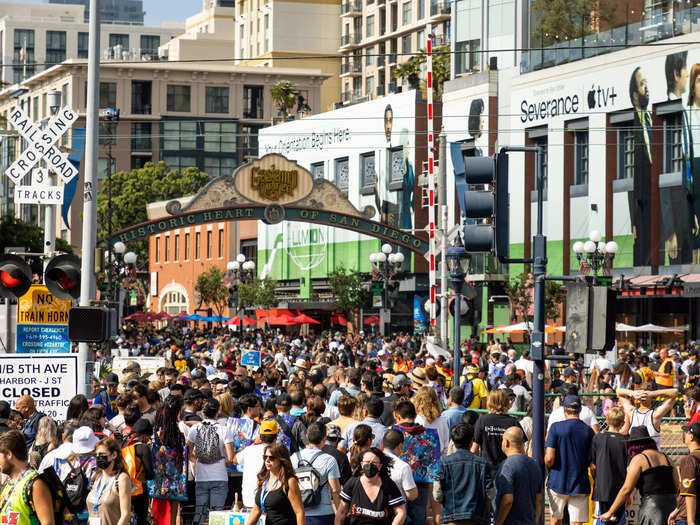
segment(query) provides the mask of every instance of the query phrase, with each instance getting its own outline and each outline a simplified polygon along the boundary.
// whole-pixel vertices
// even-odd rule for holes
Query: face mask
[[[369,478],[371,478],[377,475],[379,471],[379,469],[377,465],[373,463],[367,463],[369,464],[364,464],[362,468],[365,475]]]
[[[101,469],[105,469],[109,467],[112,463],[112,462],[109,458],[102,456],[98,456],[96,459],[96,466]]]

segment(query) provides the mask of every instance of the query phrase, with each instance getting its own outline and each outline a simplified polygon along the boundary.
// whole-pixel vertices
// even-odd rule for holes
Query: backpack
[[[462,407],[469,408],[474,399],[474,394],[473,379],[466,378],[462,385],[462,389],[464,393],[464,399],[462,403]]]
[[[296,416],[292,416],[287,414],[279,414],[276,420],[281,428],[282,432],[278,433],[278,437],[277,441],[284,444],[292,454],[298,452],[299,448],[297,441],[293,435],[292,428],[297,419]]]
[[[220,439],[215,425],[208,422],[203,422],[199,428],[195,441],[195,454],[199,462],[205,464],[212,464],[221,460],[222,456],[220,448]]]
[[[65,478],[61,480],[63,485],[65,494],[69,504],[69,508],[72,513],[78,513],[86,510],[86,501],[89,490],[89,481],[83,469],[83,464],[79,463],[76,468],[68,460],[62,460],[70,466],[70,471]],[[55,466],[57,466],[60,460],[56,458]]]
[[[134,437],[129,439],[128,444],[122,448],[122,456],[125,468],[125,469],[131,480],[132,484],[132,496],[135,496],[143,494],[142,476],[143,470],[142,460],[136,454],[136,446],[142,442],[139,439]]]
[[[319,451],[308,461],[302,458],[299,452],[296,453],[298,462],[295,472],[299,485],[303,504],[305,508],[318,506],[321,502],[322,496],[322,489],[325,484],[321,484],[321,474],[312,466],[314,462],[323,452]]]
[[[37,479],[42,480],[47,486],[51,493],[53,506],[54,521],[55,525],[63,525],[65,522],[65,515],[75,512],[71,507],[69,502],[63,485],[54,468],[47,468],[42,472],[37,474],[33,481],[27,487],[27,493],[25,493],[25,501],[28,502],[32,510],[36,513],[32,492],[33,488],[33,482]]]

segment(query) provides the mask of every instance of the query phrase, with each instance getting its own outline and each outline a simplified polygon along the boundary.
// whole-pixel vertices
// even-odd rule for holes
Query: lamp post
[[[113,159],[112,154],[112,146],[115,141],[115,134],[120,115],[119,110],[108,108],[101,111],[102,116],[105,121],[105,128],[106,136],[102,142],[108,146],[108,164],[107,168],[108,198],[108,208],[107,212],[108,218],[108,242],[111,242],[113,229],[113,223],[112,218],[113,214],[112,203],[112,182],[111,180],[112,172],[111,168]],[[109,254],[108,266],[111,268],[112,264],[112,252],[110,249]]]
[[[470,260],[470,256],[466,251],[462,243],[459,233],[455,243],[447,252],[446,256],[448,268],[450,272],[450,281],[453,287],[455,295],[454,314],[453,360],[453,371],[456,384],[458,384],[461,371],[461,350],[460,345],[461,341],[460,334],[461,295]]]
[[[396,273],[400,270],[405,256],[400,252],[394,252],[390,244],[386,243],[382,245],[380,252],[370,254],[369,259],[373,269],[373,280],[375,273],[382,280],[382,299],[380,313],[380,322],[381,332],[383,336],[388,335],[388,325],[390,322],[390,311],[388,295],[388,288],[392,283],[392,279]]]
[[[589,233],[589,240],[584,242],[578,241],[574,243],[573,250],[582,268],[584,263],[592,269],[594,282],[597,281],[598,273],[602,267],[604,276],[606,273],[606,265],[611,264],[619,248],[618,244],[613,240],[608,241],[607,243],[603,242],[601,232],[594,230]]]
[[[118,305],[118,324],[121,320],[123,311],[123,302],[121,296],[121,290],[120,277],[135,268],[136,262],[138,257],[136,253],[132,251],[126,252],[126,246],[123,242],[119,241],[112,246],[113,254],[109,250],[105,250],[105,257],[109,262],[106,267],[106,277],[109,284],[107,295],[109,302]]]
[[[237,292],[236,303],[236,309],[239,319],[239,328],[242,332],[243,322],[243,312],[241,308],[241,303],[239,289],[240,284],[247,284],[252,280],[255,275],[256,266],[254,261],[246,258],[245,254],[239,253],[236,259],[227,263],[227,274],[229,293],[233,291]]]

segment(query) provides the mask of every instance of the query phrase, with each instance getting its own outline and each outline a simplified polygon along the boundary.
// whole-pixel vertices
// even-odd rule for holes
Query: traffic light
[[[492,157],[467,156],[468,150],[464,147],[462,151],[463,157],[466,183],[469,189],[465,191],[463,196],[464,210],[467,221],[464,230],[464,245],[467,252],[488,252],[500,257],[509,257],[509,208],[508,185],[508,155],[503,151]],[[477,189],[473,186],[491,185],[490,189]]]
[[[30,267],[21,257],[14,255],[4,255],[0,257],[0,295],[8,299],[17,299],[25,294],[29,289],[32,283],[32,271]]]
[[[57,298],[70,300],[79,298],[80,294],[80,279],[81,261],[77,256],[70,254],[63,254],[53,258],[46,267],[44,278],[45,284],[51,293]]]
[[[464,297],[460,297],[460,315],[463,319],[469,311],[470,307],[469,300]],[[455,311],[455,298],[453,295],[449,300],[448,306],[449,314],[454,317]]]

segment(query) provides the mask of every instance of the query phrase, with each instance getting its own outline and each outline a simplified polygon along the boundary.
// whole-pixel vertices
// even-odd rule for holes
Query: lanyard
[[[270,478],[269,474],[268,476],[263,484],[262,488],[261,486],[260,503],[261,511],[264,512],[265,508],[265,500],[269,493],[270,492],[274,490],[274,488],[277,484],[277,479],[274,484],[273,482],[272,488],[268,491],[266,490],[268,482]]]
[[[112,478],[111,477],[107,477],[102,485],[97,487],[96,492],[96,497],[95,501],[93,505],[93,512],[97,512],[99,505],[100,500],[103,493],[107,486],[110,482]]]
[[[26,474],[29,470],[28,464],[22,471],[19,476],[18,480],[10,485],[12,487],[8,495],[4,499],[0,505],[0,515],[5,515],[5,508],[15,491],[17,487],[21,482]],[[9,480],[8,483],[12,483]]]

